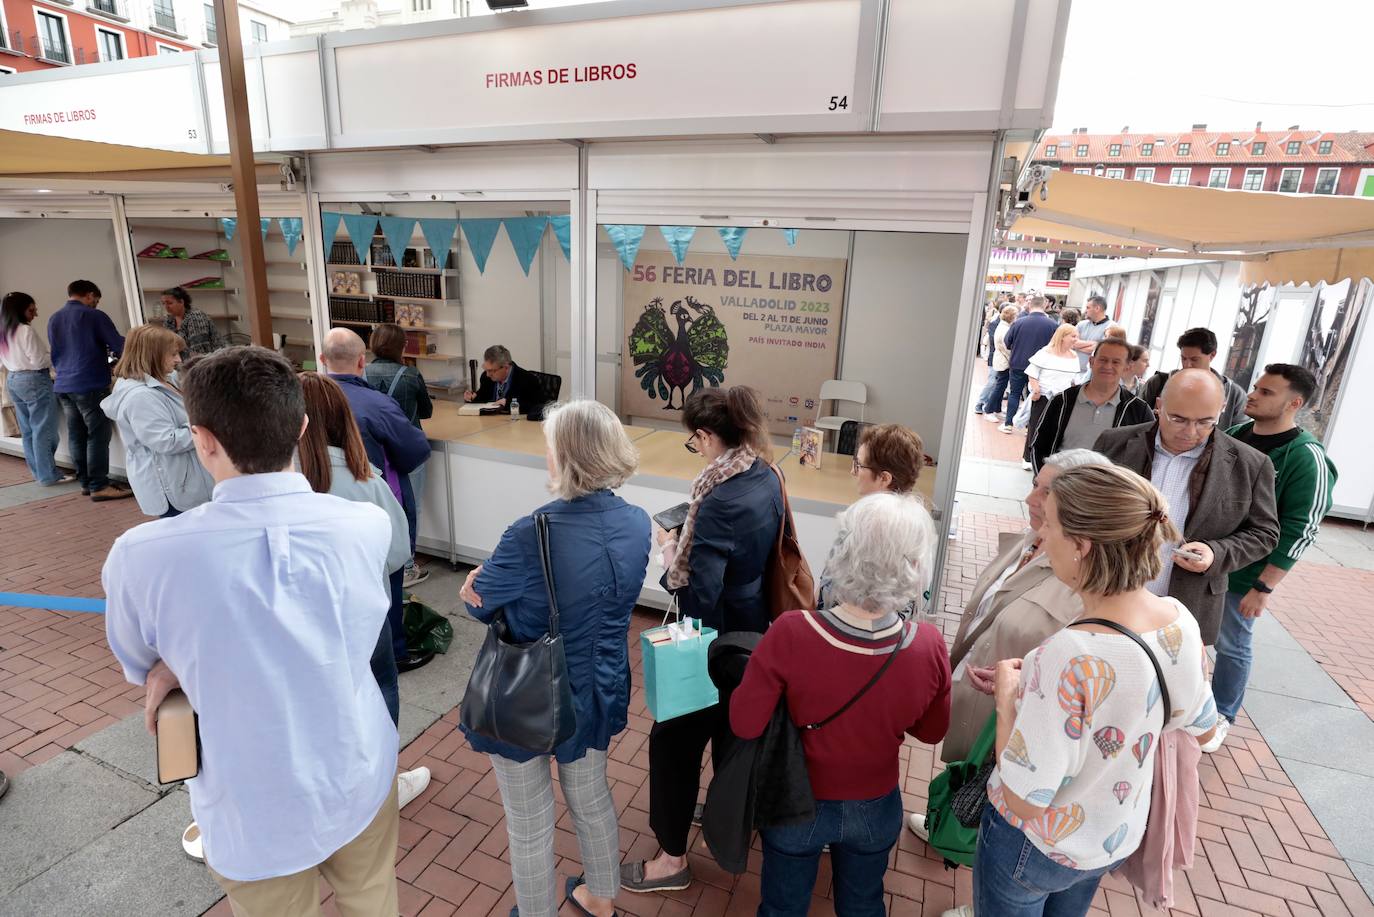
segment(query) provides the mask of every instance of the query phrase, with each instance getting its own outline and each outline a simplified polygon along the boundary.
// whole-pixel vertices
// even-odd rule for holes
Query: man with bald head
[[[371,387],[364,377],[366,347],[361,338],[351,329],[333,328],[326,334],[320,359],[326,371],[340,386],[351,405],[370,463],[383,471],[389,485],[404,509],[409,526],[410,543],[412,554],[415,546],[417,510],[409,475],[427,461],[431,452],[427,438],[422,431],[410,422],[395,400]],[[409,654],[400,613],[400,598],[403,570],[391,576],[393,607],[389,617],[398,669],[403,672],[420,667],[432,659],[433,654]]]
[[[1146,587],[1157,595],[1174,597],[1187,606],[1197,620],[1205,645],[1216,644],[1230,574],[1269,555],[1279,540],[1273,464],[1261,453],[1216,428],[1226,400],[1221,382],[1207,369],[1184,369],[1170,377],[1161,394],[1157,421],[1105,431],[1096,441],[1094,449],[1151,481],[1167,499],[1171,518],[1184,537],[1182,545],[1165,545],[1162,573]]]

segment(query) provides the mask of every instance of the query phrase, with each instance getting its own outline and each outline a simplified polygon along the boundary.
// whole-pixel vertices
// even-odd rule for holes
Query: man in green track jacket
[[[1317,380],[1302,366],[1278,363],[1268,365],[1248,397],[1244,411],[1253,421],[1234,426],[1229,435],[1268,455],[1276,471],[1276,498],[1280,527],[1279,543],[1268,557],[1230,574],[1223,618],[1216,646],[1217,656],[1212,686],[1221,720],[1214,738],[1202,748],[1210,753],[1220,747],[1241,706],[1251,666],[1253,623],[1264,611],[1268,598],[1314,540],[1322,519],[1330,509],[1337,472],[1318,440],[1295,423],[1298,412],[1314,398]]]

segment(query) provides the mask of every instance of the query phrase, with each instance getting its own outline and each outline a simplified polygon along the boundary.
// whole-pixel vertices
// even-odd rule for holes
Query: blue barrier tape
[[[105,613],[106,603],[104,599],[0,592],[0,606],[12,606],[72,612],[81,612],[101,614]]]

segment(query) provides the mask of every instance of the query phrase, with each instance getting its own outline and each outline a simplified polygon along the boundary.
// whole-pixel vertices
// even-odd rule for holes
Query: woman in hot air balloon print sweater
[[[1217,719],[1198,626],[1191,613],[1174,599],[1153,597],[1144,587],[1159,571],[1161,542],[1179,538],[1163,497],[1147,480],[1119,467],[1087,466],[1065,470],[1050,484],[1041,535],[1055,575],[1081,596],[1085,611],[1078,621],[1051,637],[1024,659],[1001,661],[996,672],[997,764],[988,784],[989,802],[981,823],[974,873],[974,913],[1010,917],[1086,915],[1102,875],[1136,850],[1144,835],[1152,790],[1154,753],[1162,729],[1183,729],[1196,736],[1210,737]],[[1140,636],[1164,674],[1164,692],[1146,652],[1130,637],[1092,619],[1111,621]]]

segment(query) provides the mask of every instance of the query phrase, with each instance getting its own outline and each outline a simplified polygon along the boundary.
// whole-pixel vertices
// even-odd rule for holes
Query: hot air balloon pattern
[[[1153,743],[1154,737],[1152,733],[1148,732],[1140,737],[1132,746],[1132,753],[1137,761],[1139,767],[1143,767]]]
[[[1019,730],[1014,730],[1008,740],[1003,753],[1003,758],[1008,761],[1024,767],[1033,772],[1036,768],[1029,758],[1024,736]]]
[[[1152,682],[1150,689],[1147,696],[1147,704],[1146,713],[1149,714],[1153,707],[1161,699],[1161,690],[1157,676]]]
[[[1055,790],[1050,788],[1041,788],[1032,792],[1025,797],[1027,802],[1037,806],[1047,807],[1052,803],[1056,794]]]
[[[1041,816],[1030,823],[1031,829],[1048,844],[1052,846],[1057,845],[1075,833],[1082,825],[1085,819],[1084,808],[1076,802],[1066,806],[1048,808]]]
[[[670,314],[677,324],[676,334],[672,331],[661,299],[654,299],[644,309],[629,336],[629,349],[641,387],[653,399],[661,398],[666,402],[664,410],[681,410],[687,396],[705,385],[718,386],[723,382],[729,351],[727,330],[710,306],[689,297],[671,304]]]
[[[1109,855],[1113,855],[1123,842],[1129,830],[1127,823],[1122,823],[1112,834],[1103,841],[1103,848]]]
[[[1112,691],[1116,682],[1116,674],[1114,668],[1102,658],[1084,654],[1072,658],[1061,672],[1058,687],[1058,698],[1061,708],[1070,715],[1065,720],[1065,732],[1072,739],[1079,739],[1087,728],[1091,727],[1093,713]]]
[[[1035,650],[1032,656],[1030,675],[1027,688],[1030,692],[1036,694],[1039,698],[1044,699],[1045,695],[1041,686],[1041,670],[1040,661],[1044,651],[1043,645]]]
[[[1052,861],[1067,868],[1074,869],[1078,868],[1077,862],[1071,858],[1056,851],[1048,854],[1048,858]]]
[[[1124,804],[1125,799],[1129,796],[1132,786],[1131,782],[1123,781],[1119,781],[1114,786],[1112,792],[1118,800],[1119,804]]]
[[[1125,744],[1125,737],[1122,731],[1117,727],[1109,726],[1098,730],[1093,736],[1093,740],[1105,760],[1109,758],[1114,758]]]
[[[1176,624],[1171,624],[1157,631],[1156,640],[1169,656],[1172,664],[1177,665],[1183,641],[1182,629]]]
[[[1210,729],[1215,723],[1217,716],[1217,711],[1215,701],[1213,697],[1209,696],[1204,707],[1198,715],[1190,725],[1190,728],[1199,729]]]

